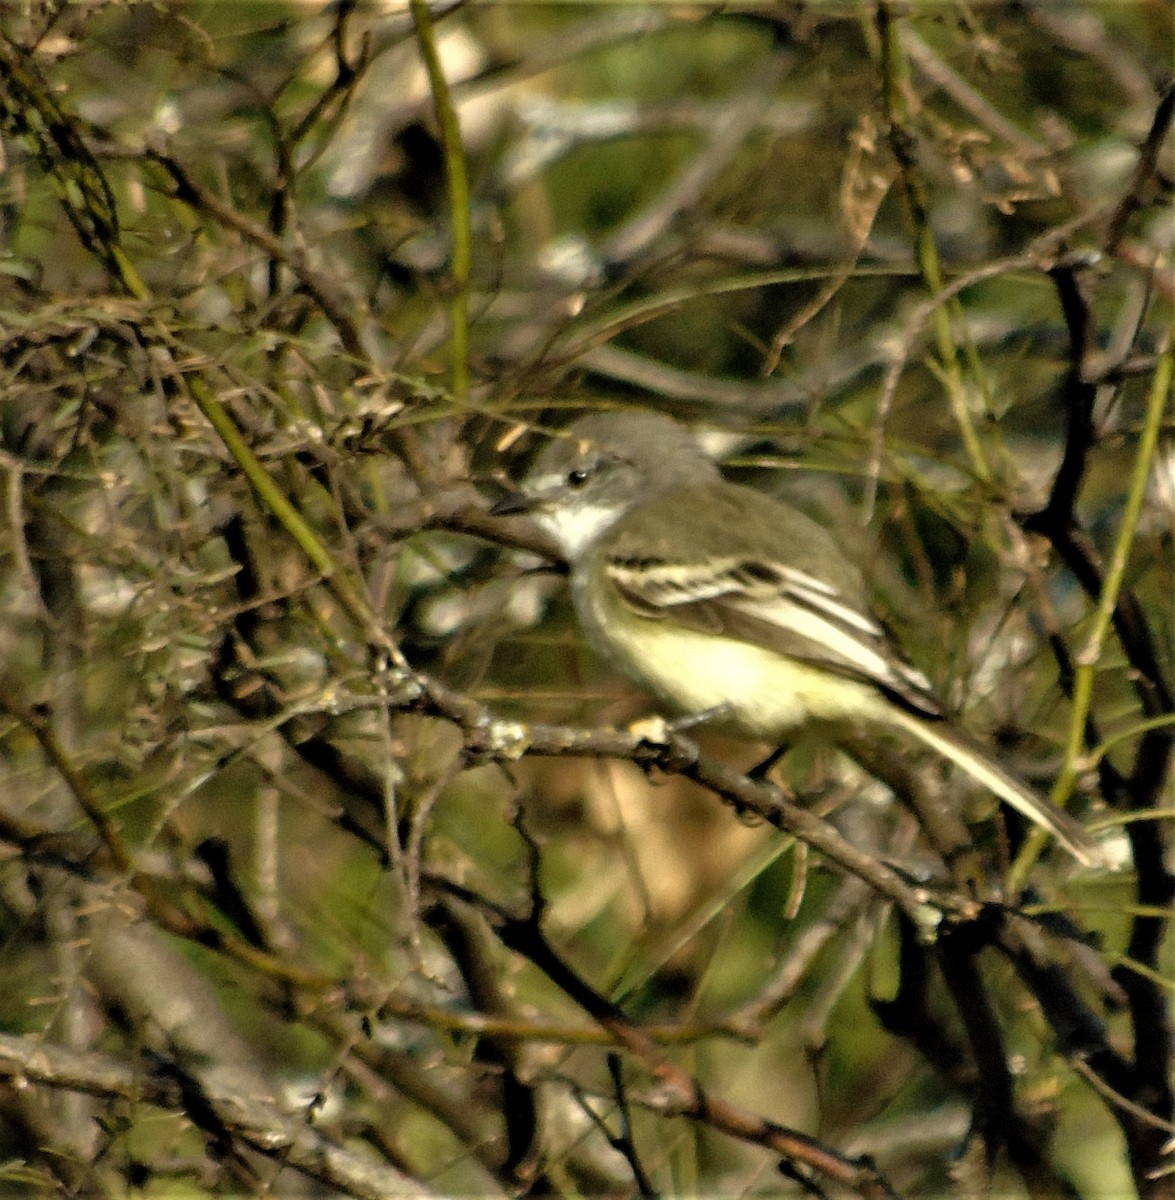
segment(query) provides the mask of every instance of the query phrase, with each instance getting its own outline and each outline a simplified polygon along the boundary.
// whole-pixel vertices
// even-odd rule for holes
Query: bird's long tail
[[[998,764],[984,748],[944,722],[925,719],[911,713],[895,713],[903,728],[963,770],[1034,823],[1044,829],[1079,862],[1086,866],[1103,865],[1104,859],[1101,850],[1082,826],[1064,811],[1041,797]]]

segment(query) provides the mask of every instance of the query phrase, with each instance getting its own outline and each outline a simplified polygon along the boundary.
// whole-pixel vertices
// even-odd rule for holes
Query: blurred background
[[[0,607],[0,1185],[16,1195],[881,1195],[1171,1195],[1171,1089],[1169,816],[1175,505],[1171,410],[1173,9],[1162,0],[641,3],[28,0],[0,8]],[[915,784],[965,816],[984,867],[981,917],[929,946],[874,888],[707,790],[624,751],[567,753],[581,731],[620,728],[654,710],[581,643],[559,566],[534,535],[486,511],[552,430],[587,409],[650,407],[689,421],[735,477],[831,521],[875,588],[880,611],[955,714],[1045,794],[1061,779],[1074,814],[1099,830],[1111,868],[1082,872],[1051,847],[1037,858],[1020,827],[938,764],[890,747]],[[859,848],[961,903],[972,897],[910,815],[894,771],[798,746],[774,776]],[[746,771],[768,751],[701,730],[702,752]]]

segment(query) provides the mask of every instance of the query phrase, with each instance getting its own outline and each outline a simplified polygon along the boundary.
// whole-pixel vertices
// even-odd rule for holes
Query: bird
[[[1102,862],[1100,849],[1080,823],[1016,778],[984,745],[952,723],[926,675],[913,665],[873,610],[863,575],[828,528],[781,500],[725,479],[690,429],[667,414],[645,410],[616,410],[588,413],[551,438],[516,489],[493,506],[494,514],[525,513],[550,537],[568,562],[573,605],[580,624],[594,650],[678,715],[708,718],[742,737],[782,746],[806,731],[899,732],[931,748],[1051,835],[1076,861],[1088,866]]]

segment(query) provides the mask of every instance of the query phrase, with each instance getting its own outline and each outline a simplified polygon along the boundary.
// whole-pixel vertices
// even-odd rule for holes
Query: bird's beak
[[[518,491],[507,494],[494,503],[489,510],[490,516],[501,516],[521,514],[532,511],[540,503],[537,499]]]

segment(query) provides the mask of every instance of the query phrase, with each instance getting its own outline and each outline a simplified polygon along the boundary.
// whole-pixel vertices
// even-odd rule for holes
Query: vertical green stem
[[[883,82],[883,101],[891,149],[899,166],[903,193],[914,234],[916,260],[928,290],[936,298],[944,289],[942,273],[929,217],[927,198],[914,155],[911,138],[906,128],[909,116],[905,90],[908,85],[908,73],[894,14],[884,1],[877,10]],[[992,477],[972,419],[952,326],[952,316],[962,316],[956,299],[936,306],[934,313],[934,333],[942,374],[952,411],[971,467],[978,479],[986,481]]]
[[[1070,724],[1063,766],[1051,794],[1052,802],[1065,807],[1085,763],[1085,734],[1092,698],[1096,667],[1111,626],[1124,578],[1145,495],[1147,482],[1157,449],[1159,435],[1170,398],[1175,360],[1175,348],[1169,340],[1155,371],[1132,477],[1117,538],[1106,574],[1088,640],[1076,657]],[[1029,835],[1016,861],[1011,867],[1006,884],[1008,895],[1017,895],[1048,836],[1041,829],[1034,829]]]
[[[1053,800],[1064,805],[1072,791],[1083,755],[1085,730],[1092,696],[1094,673],[1110,628],[1125,574],[1145,495],[1148,477],[1155,457],[1160,429],[1170,396],[1175,358],[1175,347],[1169,344],[1159,360],[1153,380],[1130,488],[1123,511],[1119,532],[1110,560],[1087,643],[1076,657],[1073,704],[1064,766],[1053,791]]]
[[[440,60],[435,33],[426,0],[411,0],[411,11],[431,89],[446,162],[453,243],[451,263],[453,294],[450,304],[452,371],[452,388],[455,399],[460,406],[467,399],[469,387],[469,318],[468,307],[472,246],[468,177],[458,118]]]
[[[385,651],[398,667],[406,666],[396,644],[385,632],[362,592],[345,574],[339,571],[329,551],[298,510],[269,475],[226,410],[202,378],[193,375],[188,382],[193,399],[222,440],[256,495],[293,538],[307,558],[322,575],[326,584],[338,602],[374,645]]]

